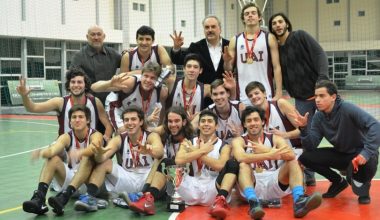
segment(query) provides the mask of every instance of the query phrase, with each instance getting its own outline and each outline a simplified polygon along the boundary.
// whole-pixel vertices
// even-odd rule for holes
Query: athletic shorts
[[[187,205],[197,205],[208,206],[212,205],[218,192],[215,185],[217,176],[203,176],[205,175],[197,176],[193,176],[185,175],[183,181],[178,188],[178,192]]]
[[[66,163],[64,163],[65,171],[65,179],[63,184],[61,186],[59,183],[56,178],[53,178],[51,186],[55,191],[59,192],[67,188],[68,186],[71,182],[77,170],[71,169],[70,169]],[[87,192],[87,188],[85,184],[82,184],[76,192],[76,193],[83,194]]]
[[[131,169],[128,171],[116,163],[113,163],[112,173],[106,175],[105,180],[105,185],[108,191],[111,191],[116,193],[129,192],[141,192],[148,176],[150,171],[150,167],[148,168],[143,168],[138,170]]]
[[[290,187],[288,187],[284,192],[279,186],[279,182],[278,177],[280,168],[275,171],[265,171],[261,173],[253,173],[254,178],[256,179],[255,190],[257,197],[260,199],[266,200],[280,198],[284,197],[290,194],[291,192]],[[239,187],[241,195],[245,198],[244,193],[243,195],[243,191],[244,190]]]

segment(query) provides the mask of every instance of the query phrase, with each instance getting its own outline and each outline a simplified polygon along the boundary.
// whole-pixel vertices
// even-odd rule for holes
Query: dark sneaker
[[[223,219],[226,218],[229,209],[230,209],[228,205],[224,196],[220,195],[221,196],[217,196],[212,206],[210,207],[209,214],[214,217],[219,219]]]
[[[133,211],[139,213],[143,213],[149,215],[154,215],[155,213],[154,197],[148,192],[147,192],[136,202],[132,202],[129,204],[129,208]]]
[[[129,208],[129,206],[125,200],[121,198],[116,198],[112,200],[112,201],[115,206],[127,209]]]
[[[310,179],[306,179],[306,186],[316,186],[316,182],[315,178],[308,178]]]
[[[346,188],[348,187],[348,183],[345,178],[342,178],[340,182],[338,183],[331,183],[330,187],[329,187],[327,192],[322,195],[323,198],[333,198],[341,192]]]
[[[64,214],[64,208],[68,201],[68,198],[64,195],[65,191],[61,191],[63,192],[59,192],[56,196],[50,197],[49,197],[48,201],[49,205],[53,208],[53,212],[57,214],[57,215],[61,215]]]
[[[25,212],[32,213],[40,215],[46,213],[48,210],[48,208],[45,202],[45,195],[44,197],[41,191],[35,190],[31,199],[31,200],[23,202],[23,209]]]
[[[358,200],[359,204],[370,204],[371,201],[370,196],[359,196]]]
[[[257,220],[262,219],[264,217],[265,213],[262,208],[258,200],[254,201],[255,200],[248,200],[249,206],[249,215],[250,215],[252,219]]]
[[[294,217],[299,218],[301,218],[305,216],[309,212],[314,209],[318,208],[321,204],[322,200],[322,197],[320,193],[314,193],[314,194],[310,196],[310,197],[306,195],[300,196],[296,202],[294,204]]]
[[[98,206],[96,198],[93,197],[87,194],[82,194],[84,195],[80,195],[79,200],[77,200],[74,204],[74,209],[77,211],[93,212],[98,210]]]

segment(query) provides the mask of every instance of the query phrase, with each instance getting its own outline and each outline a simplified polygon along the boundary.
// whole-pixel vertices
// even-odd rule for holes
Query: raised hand
[[[140,154],[144,154],[144,155],[148,154],[152,154],[153,149],[153,145],[145,143],[144,146],[140,141],[138,144],[138,151]]]
[[[206,143],[204,140],[200,139],[199,142],[199,148],[204,151],[205,154],[208,154],[210,152],[214,149],[214,144],[218,137],[214,135],[215,136],[211,137]]]
[[[178,35],[175,29],[172,36],[172,34],[170,34],[171,39],[172,37],[173,43],[173,49],[179,50],[184,43],[184,37],[180,36],[182,35],[182,31],[178,32],[180,33]]]
[[[132,77],[127,74],[129,73],[121,73],[117,75],[114,75],[111,80],[111,86],[114,87],[115,87],[121,90],[128,89],[128,86],[124,83],[130,78]]]
[[[289,139],[287,133],[288,132],[285,132],[281,131],[276,128],[272,128],[268,130],[268,133],[270,133],[283,137],[285,139]]]
[[[233,72],[231,71],[225,71],[223,74],[223,78],[224,86],[226,89],[231,90],[236,88],[236,81],[233,75]]]
[[[293,117],[295,122],[298,127],[306,127],[307,125],[309,113],[307,112],[303,117],[296,109],[295,113],[290,113],[290,116]]]
[[[33,162],[37,160],[41,157],[41,149],[37,149],[37,150],[32,151],[31,156],[31,162]]]
[[[223,59],[224,62],[227,63],[231,62],[233,59],[233,58],[229,52],[228,50],[228,46],[224,46]]]
[[[160,118],[160,116],[161,108],[157,107],[155,107],[152,113],[147,117],[147,121],[151,123],[153,122],[154,123],[158,123]]]
[[[31,89],[26,87],[26,81],[24,77],[20,77],[19,82],[20,82],[18,86],[16,88],[17,92],[22,96],[27,96],[31,91]]]

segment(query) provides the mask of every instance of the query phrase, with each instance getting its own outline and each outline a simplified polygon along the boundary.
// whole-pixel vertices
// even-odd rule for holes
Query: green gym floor
[[[51,143],[57,136],[58,127],[56,117],[50,116],[0,115],[0,220],[5,219],[54,219],[63,217],[56,217],[51,210],[47,214],[40,216],[23,212],[21,204],[26,200],[29,200],[37,186],[40,171],[42,167],[43,159],[32,163],[30,159],[31,153],[34,149],[43,147]],[[356,197],[349,188],[336,198],[332,199],[325,199],[319,209],[309,214],[305,219],[379,219],[380,213],[380,170],[379,168],[376,177],[377,180],[373,181],[371,190],[372,200],[372,204],[365,206],[360,206],[357,204]],[[212,219],[207,213],[207,207],[188,207],[186,211],[177,216],[166,211],[164,202],[156,202],[156,215],[152,216],[145,216],[134,214],[130,210],[114,207],[111,203],[110,208],[93,213],[84,213],[76,212],[73,208],[73,204],[75,200],[71,200],[66,207],[63,219],[153,219],[157,220],[166,219],[195,219],[199,220],[208,219]],[[374,115],[376,119],[380,120],[380,97],[376,91],[377,95],[365,93],[352,96],[349,94],[344,95],[345,99],[358,104],[365,109]],[[274,210],[268,210],[264,219],[287,219],[292,218],[291,199],[286,197],[283,201],[283,208]],[[247,213],[248,205],[233,201],[231,211],[227,219],[249,219]],[[317,183],[317,187],[312,187],[308,189],[309,192],[314,191],[325,192],[328,186],[327,182],[322,180]],[[364,96],[373,99],[365,103],[357,103],[356,98],[363,99]],[[321,146],[329,146],[328,141],[322,141]],[[54,192],[48,192],[48,197],[56,193]],[[321,180],[321,177],[316,177]]]

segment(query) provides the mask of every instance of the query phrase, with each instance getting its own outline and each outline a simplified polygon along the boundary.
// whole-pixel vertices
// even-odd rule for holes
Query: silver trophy
[[[183,180],[184,176],[189,170],[189,166],[187,165],[172,165],[164,167],[164,163],[163,166],[166,171],[169,182],[173,187],[172,193],[168,193],[171,198],[167,205],[167,210],[171,212],[182,212],[185,208],[185,203],[182,199],[178,192],[177,193],[178,188]]]
[[[156,82],[155,83],[155,88],[157,88],[161,87],[164,82],[164,80],[168,77],[170,76],[168,75],[175,73],[176,71],[176,66],[174,65],[167,65],[162,67],[161,73]]]

